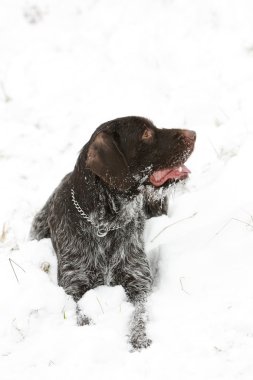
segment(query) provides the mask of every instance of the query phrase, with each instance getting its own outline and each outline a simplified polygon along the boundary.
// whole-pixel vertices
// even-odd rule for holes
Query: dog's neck
[[[143,195],[137,192],[132,194],[124,192],[124,193],[110,189],[100,178],[93,174],[90,170],[85,169],[81,171],[74,171],[72,174],[72,184],[74,192],[74,198],[80,207],[92,222],[93,223],[104,223],[105,221],[113,224],[116,219],[119,224],[125,225],[138,216],[138,214],[142,213]]]

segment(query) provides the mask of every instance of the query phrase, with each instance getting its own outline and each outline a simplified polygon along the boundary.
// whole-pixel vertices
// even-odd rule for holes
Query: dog
[[[51,238],[58,262],[58,283],[77,303],[77,321],[78,325],[89,324],[90,320],[78,307],[78,301],[87,291],[100,285],[122,285],[130,302],[135,306],[130,326],[129,341],[134,351],[150,346],[151,341],[147,336],[145,327],[147,318],[145,304],[152,287],[152,277],[148,261],[144,251],[143,234],[145,219],[167,213],[167,205],[166,191],[171,185],[187,178],[190,172],[184,164],[193,151],[196,137],[195,131],[179,129],[159,129],[147,118],[132,116],[108,121],[98,127],[80,153],[73,171],[66,175],[33,221],[30,235],[32,239]]]

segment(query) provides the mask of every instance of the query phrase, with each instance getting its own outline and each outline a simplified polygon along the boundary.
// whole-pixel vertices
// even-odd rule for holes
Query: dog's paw
[[[76,312],[76,317],[77,325],[80,326],[88,325],[92,325],[93,323],[92,319],[87,316],[82,312],[78,306],[77,305]]]
[[[93,324],[93,322],[90,318],[83,314],[82,315],[80,314],[78,315],[77,316],[77,324],[78,326],[91,325]]]
[[[147,348],[152,344],[152,340],[147,337],[146,333],[142,333],[144,334],[133,335],[130,337],[129,342],[131,346],[130,352],[140,351],[141,350],[145,348]]]

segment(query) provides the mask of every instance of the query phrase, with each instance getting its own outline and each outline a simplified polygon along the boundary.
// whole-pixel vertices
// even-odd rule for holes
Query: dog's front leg
[[[63,287],[66,293],[71,296],[76,303],[76,317],[77,325],[80,326],[92,324],[92,320],[83,312],[78,302],[89,288],[88,275],[87,277],[87,281],[85,281],[84,273],[80,273],[80,271],[71,270],[73,271],[62,272],[60,277],[58,273],[58,281],[59,285]]]
[[[151,289],[152,279],[148,262],[145,253],[139,251],[136,258],[138,257],[138,260],[134,260],[133,254],[131,257],[131,263],[128,262],[128,264],[124,272],[124,287],[128,296],[129,300],[133,303],[134,309],[131,320],[130,324],[130,328],[129,341],[131,345],[133,350],[139,350],[143,348],[147,348],[151,344],[151,340],[147,337],[146,328],[146,323],[148,319],[146,309],[146,304],[147,298],[150,293]]]
[[[59,285],[63,286],[64,289],[67,294],[71,295],[73,299],[76,303],[76,317],[77,325],[80,326],[92,324],[92,320],[83,312],[79,304],[79,301],[86,292],[86,291],[90,289],[89,282],[89,277],[84,275],[86,274],[79,270],[74,270],[68,271],[62,273],[60,277],[58,276]]]
[[[146,300],[142,300],[144,301],[137,301],[134,305],[135,308],[132,317],[130,324],[130,334],[129,341],[132,347],[132,350],[140,350],[143,348],[147,348],[153,342],[147,337],[146,328],[147,317],[146,304]]]

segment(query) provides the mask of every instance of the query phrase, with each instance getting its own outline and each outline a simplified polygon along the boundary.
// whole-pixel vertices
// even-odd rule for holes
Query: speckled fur
[[[31,238],[39,240],[50,237],[58,259],[58,283],[77,302],[85,292],[100,285],[123,285],[129,300],[136,306],[130,325],[129,341],[133,349],[137,350],[149,346],[151,342],[146,335],[145,323],[146,319],[145,302],[151,290],[152,280],[149,264],[144,250],[143,237],[144,222],[146,218],[163,214],[167,212],[166,192],[163,188],[157,189],[144,183],[153,165],[152,161],[136,167],[133,147],[139,153],[140,135],[147,125],[158,131],[148,120],[141,118],[122,118],[99,127],[89,142],[82,150],[78,159],[74,170],[65,177],[39,213],[35,216],[31,230]],[[104,130],[115,133],[122,133],[122,140],[126,145],[128,137],[133,138],[135,133],[136,148],[131,141],[123,153],[129,154],[128,162],[134,173],[132,177],[136,179],[135,186],[129,190],[123,191],[113,188],[86,166],[89,148],[93,142],[96,135]],[[94,223],[100,222],[117,225],[122,227],[115,230],[111,230],[103,237],[98,236]],[[76,200],[89,216],[93,223],[81,217],[74,205],[71,198],[71,188],[75,191]],[[77,305],[77,323],[81,325],[90,323],[89,318],[83,314]],[[172,137],[178,136],[181,152],[181,157],[185,155],[178,130],[171,130]],[[147,149],[151,151],[150,155],[152,159],[152,147],[146,146],[142,157],[148,160]]]
[[[148,261],[144,251],[143,238],[144,219],[143,202],[143,194],[135,195],[131,200],[117,196],[113,197],[108,191],[101,186],[101,192],[105,191],[102,197],[104,202],[110,203],[114,201],[121,206],[114,215],[107,215],[108,222],[112,217],[115,223],[124,223],[124,227],[108,233],[105,237],[98,237],[95,228],[87,221],[78,216],[74,223],[71,216],[78,213],[71,202],[68,207],[62,203],[62,191],[66,192],[66,197],[71,198],[70,189],[71,175],[66,177],[62,183],[56,190],[44,207],[36,216],[32,225],[31,238],[38,239],[51,236],[52,241],[58,260],[58,283],[77,302],[87,290],[91,289],[104,284],[113,286],[119,284],[123,286],[130,301],[137,305],[132,319],[129,340],[134,350],[149,346],[151,341],[146,337],[144,318],[144,304],[151,289],[152,279]],[[89,318],[83,315],[77,306],[77,324],[86,324],[90,322]],[[99,203],[97,216],[93,211],[92,218],[99,220],[101,216],[105,217],[104,205]],[[59,221],[58,217],[58,207],[63,207],[65,211]]]

